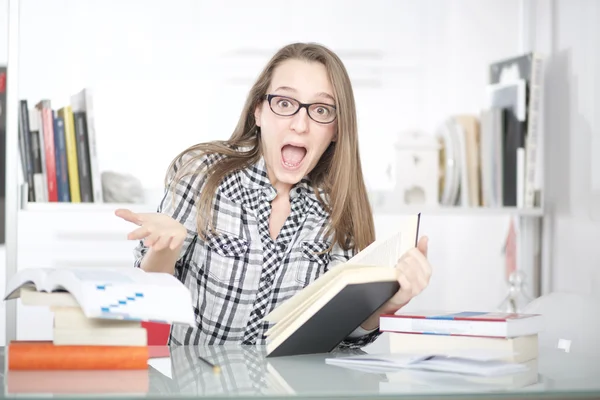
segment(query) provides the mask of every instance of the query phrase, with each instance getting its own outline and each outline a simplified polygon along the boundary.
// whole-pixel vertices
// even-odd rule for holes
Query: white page
[[[190,291],[185,285],[172,275],[164,273],[149,273],[137,268],[83,268],[61,268],[53,270],[46,278],[44,287],[37,290],[54,291],[62,289],[67,291],[73,296],[88,318],[100,318],[123,319],[162,322],[172,324],[177,323],[186,324],[191,326],[195,325],[195,318]],[[43,269],[30,269],[26,275],[45,272]]]
[[[394,267],[397,263],[400,257],[411,248],[415,246],[415,239],[418,232],[419,216],[415,216],[408,219],[408,221],[396,232],[383,239],[375,241],[348,261],[347,264],[351,264],[373,266],[381,266]]]

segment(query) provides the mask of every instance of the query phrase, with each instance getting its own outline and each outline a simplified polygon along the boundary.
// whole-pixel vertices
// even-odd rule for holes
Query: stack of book
[[[542,315],[493,312],[444,312],[426,311],[424,312],[401,312],[391,315],[381,315],[380,320],[380,330],[384,332],[390,332],[390,351],[395,352],[445,352],[466,350],[470,351],[477,350],[492,352],[501,352],[506,355],[501,358],[507,361],[520,363],[536,359],[538,355],[538,334],[542,328]]]
[[[496,355],[498,360],[513,363],[525,364],[528,368],[528,373],[522,375],[526,379],[520,379],[517,386],[525,386],[537,382],[538,334],[543,328],[542,315],[493,312],[453,312],[423,311],[421,312],[402,312],[380,316],[380,331],[389,333],[390,352],[417,354],[421,353],[460,356],[461,354],[477,352]]]
[[[20,271],[9,283],[5,300],[20,299],[22,306],[47,307],[53,314],[52,338],[34,341],[14,340],[7,345],[7,362],[9,393],[37,393],[146,392],[148,385],[148,362],[151,352],[147,337],[147,331],[142,325],[142,321],[159,321],[171,324],[178,323],[193,324],[194,316],[190,294],[186,287],[170,274],[148,274],[139,269],[95,269],[83,268],[45,269],[41,268]],[[83,386],[76,382],[89,382]]]

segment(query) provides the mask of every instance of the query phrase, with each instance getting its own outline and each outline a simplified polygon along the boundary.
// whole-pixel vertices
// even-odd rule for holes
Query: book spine
[[[69,183],[71,199],[71,202],[76,203],[81,203],[81,197],[79,183],[78,158],[77,155],[77,144],[72,110],[70,106],[67,106],[59,110],[59,115],[63,118],[65,130],[65,137],[69,178]]]
[[[78,147],[77,148],[77,152],[79,173],[81,200],[83,202],[89,203],[93,202],[92,181],[90,170],[89,145],[87,132],[86,131],[86,119],[85,112],[75,111],[73,114],[76,138]]]
[[[8,347],[8,370],[131,370],[147,369],[147,362],[149,357],[148,346],[83,346],[65,345],[61,346],[55,345],[51,342],[11,342]]]
[[[57,182],[56,173],[56,162],[54,140],[54,127],[52,111],[49,101],[43,101],[40,109],[42,118],[44,141],[44,148],[43,150],[45,155],[48,198],[48,202],[57,202],[58,200]]]
[[[536,182],[542,180],[535,175],[541,174],[538,157],[538,145],[540,133],[540,121],[543,90],[543,59],[541,55],[533,54],[531,62],[531,78],[529,84],[529,94],[527,124],[526,150],[525,163],[525,182],[524,205],[526,207],[540,206],[540,193],[536,193]]]
[[[103,194],[100,169],[99,168],[98,154],[96,141],[95,120],[94,114],[93,95],[91,89],[85,89],[85,111],[87,119],[86,124],[88,137],[90,166],[90,171],[92,180],[93,196],[94,202],[99,203],[103,203]]]
[[[6,113],[4,112],[0,114],[0,245],[5,244],[5,224],[6,212],[4,203],[6,196],[6,118]],[[6,110],[6,90],[7,68],[3,65],[0,69],[0,110]]]
[[[30,133],[29,126],[29,112],[27,100],[20,100],[19,117],[19,134],[21,146],[21,156],[24,173],[24,177],[28,185],[28,201],[35,202],[33,170],[33,159],[31,151]]]
[[[58,202],[70,202],[69,181],[66,146],[65,141],[64,120],[54,112],[54,137],[55,147],[57,184],[58,194]]]

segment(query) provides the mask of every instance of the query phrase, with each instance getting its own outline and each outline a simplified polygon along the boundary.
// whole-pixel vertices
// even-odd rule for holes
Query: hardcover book
[[[266,316],[264,319],[274,324],[267,332],[267,357],[330,352],[343,341],[358,327],[375,312],[399,290],[398,276],[395,266],[402,254],[417,245],[420,214],[410,218],[402,229],[387,238],[375,241],[347,262],[335,266],[322,276]]]

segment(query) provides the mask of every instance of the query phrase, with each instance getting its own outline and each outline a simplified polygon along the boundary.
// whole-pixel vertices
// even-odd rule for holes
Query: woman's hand
[[[172,250],[180,249],[187,235],[187,230],[183,225],[167,215],[159,213],[136,213],[126,209],[119,209],[115,211],[115,215],[125,220],[140,226],[128,234],[127,238],[130,240],[137,240],[144,239],[145,245],[155,251],[159,251],[168,248]]]
[[[396,266],[398,273],[398,281],[400,285],[399,291],[386,303],[385,308],[390,312],[395,312],[407,304],[410,300],[418,295],[428,286],[432,272],[431,266],[427,258],[428,242],[428,237],[422,237],[419,241],[417,247],[409,250],[400,258]]]
[[[425,236],[420,239],[416,248],[411,249],[401,256],[396,265],[400,287],[399,291],[389,300],[372,316],[362,324],[363,329],[370,330],[375,329],[379,324],[379,316],[382,314],[390,314],[394,313],[407,304],[416,296],[418,295],[428,286],[432,272],[431,266],[427,258],[428,246],[428,237]]]

